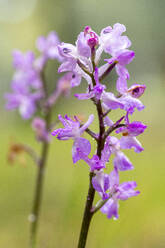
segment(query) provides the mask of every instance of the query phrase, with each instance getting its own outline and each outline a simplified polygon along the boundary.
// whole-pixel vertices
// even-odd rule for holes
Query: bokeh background
[[[165,117],[165,84],[165,20],[164,16],[165,8],[165,1],[161,0],[104,0],[100,1],[92,0],[51,0],[47,1],[41,0],[0,0],[0,107],[0,114],[1,118],[0,125],[1,132],[0,145],[0,248],[28,248],[29,228],[28,217],[32,203],[36,172],[35,164],[27,157],[23,157],[10,166],[7,161],[7,153],[11,142],[23,142],[32,146],[39,151],[40,147],[35,140],[30,121],[23,121],[17,112],[7,112],[4,108],[4,100],[3,95],[9,88],[13,72],[11,51],[16,48],[25,51],[32,49],[37,52],[35,46],[35,40],[40,35],[46,35],[52,30],[56,30],[62,41],[73,43],[78,34],[86,25],[90,25],[98,34],[102,28],[117,22],[125,24],[127,28],[127,34],[132,41],[132,48],[136,53],[136,59],[128,66],[131,76],[129,84],[142,82],[148,86],[142,100],[146,107],[144,111],[134,114],[132,119],[142,121],[148,125],[148,130],[139,138],[146,150],[139,155],[131,151],[128,154],[135,167],[134,171],[122,173],[121,181],[128,180],[136,180],[141,193],[138,197],[120,203],[120,217],[117,221],[109,220],[102,213],[98,213],[93,220],[90,230],[87,247],[92,248],[149,248],[165,248],[165,133],[164,129]],[[46,173],[44,193],[38,237],[39,241],[39,248],[76,247],[88,185],[88,166],[80,161],[77,166],[72,165],[71,153],[72,141],[62,142],[53,139]],[[94,107],[89,103],[79,102],[72,96],[68,99],[61,99],[54,113],[54,118],[60,113],[76,114],[81,113],[86,117],[94,111]],[[56,72],[58,67],[57,62],[50,62],[47,71],[47,77],[50,87],[54,87],[58,76]],[[73,93],[85,90],[85,83],[82,89],[76,88]],[[96,128],[96,123],[92,126]]]

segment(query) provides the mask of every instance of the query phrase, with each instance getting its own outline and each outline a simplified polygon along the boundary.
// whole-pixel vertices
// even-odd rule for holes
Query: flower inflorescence
[[[97,106],[100,129],[98,134],[91,131],[89,127],[94,118],[93,114],[90,115],[88,121],[83,125],[76,116],[72,119],[67,116],[63,118],[60,114],[59,119],[64,127],[55,130],[51,133],[60,140],[66,140],[73,139],[72,158],[74,163],[80,160],[85,161],[89,166],[90,172],[92,172],[92,183],[93,187],[99,194],[101,198],[101,205],[100,202],[90,210],[94,212],[99,209],[109,217],[118,218],[118,200],[125,200],[130,197],[138,195],[139,191],[135,190],[136,186],[136,182],[132,181],[126,182],[119,184],[119,171],[133,170],[133,165],[129,159],[123,152],[124,149],[133,149],[137,154],[144,150],[141,144],[136,137],[145,131],[146,125],[138,121],[130,122],[130,117],[134,112],[136,108],[139,112],[145,108],[139,98],[144,93],[146,86],[143,84],[134,84],[130,87],[127,86],[127,81],[131,77],[126,67],[135,57],[134,51],[127,49],[131,46],[131,42],[127,36],[122,35],[126,30],[124,25],[117,23],[112,27],[109,26],[103,29],[98,36],[88,25],[78,36],[77,40],[74,45],[67,43],[62,43],[58,45],[58,49],[62,62],[58,70],[59,73],[68,71],[74,77],[70,87],[79,86],[83,77],[87,82],[87,91],[84,93],[75,94],[75,97],[80,100],[86,100],[90,99]],[[106,86],[101,82],[113,69],[115,67],[118,78],[116,84],[117,95],[106,90]],[[90,134],[97,141],[97,152],[91,156],[91,145],[88,139],[81,137],[84,132]],[[114,122],[109,118],[108,114],[112,110],[116,110],[121,109],[124,113],[118,120]],[[110,174],[106,174],[105,170],[110,162],[112,155],[114,155],[113,164],[113,168]],[[104,64],[100,66],[99,64],[103,51],[112,57],[104,60]],[[122,138],[118,138],[111,133],[115,131],[118,134],[122,134]]]
[[[6,93],[5,97],[7,101],[6,106],[7,109],[10,110],[18,109],[20,114],[23,119],[28,119],[33,118],[32,123],[32,127],[36,134],[37,141],[50,142],[50,132],[48,133],[45,120],[35,115],[44,112],[49,112],[51,107],[56,103],[58,99],[61,95],[66,96],[70,95],[71,84],[74,82],[73,73],[69,72],[59,78],[55,90],[49,95],[47,91],[47,83],[45,79],[45,70],[48,60],[56,60],[59,62],[63,61],[63,59],[60,55],[58,51],[58,46],[60,43],[58,36],[55,32],[50,32],[47,37],[42,36],[37,39],[36,44],[37,49],[40,53],[38,57],[31,51],[24,53],[18,50],[14,50],[13,55],[13,65],[15,70],[11,84],[12,93]]]

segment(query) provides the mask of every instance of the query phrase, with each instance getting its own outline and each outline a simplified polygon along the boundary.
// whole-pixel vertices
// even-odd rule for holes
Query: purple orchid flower
[[[136,196],[140,193],[139,191],[135,191],[134,188],[138,186],[137,185],[135,181],[125,182],[119,185],[119,175],[117,169],[114,169],[109,175],[105,174],[101,171],[97,172],[96,176],[92,179],[93,186],[95,189],[101,196],[103,200],[109,199],[100,210],[105,214],[106,214],[108,218],[112,218],[113,217],[118,220],[118,206],[119,208],[118,201],[121,200],[126,200],[131,197]]]
[[[109,194],[107,193],[106,193],[110,186],[110,184],[109,175],[104,173],[103,170],[100,170],[99,172],[98,170],[96,174],[94,178],[93,176],[92,183],[94,188],[100,195],[103,200],[105,200],[109,198]]]
[[[100,40],[105,52],[110,54],[115,57],[118,52],[119,51],[124,50],[130,47],[131,46],[131,42],[128,38],[127,36],[122,36],[122,33],[126,31],[126,27],[123,24],[118,23],[114,24],[113,28],[109,27],[103,29],[101,32]]]
[[[61,65],[58,70],[60,72],[69,71],[73,71],[79,73],[81,72],[80,68],[77,63],[78,59],[89,71],[92,71],[92,67],[91,63],[87,58],[87,57],[81,55],[81,51],[79,47],[66,43],[61,43],[58,47],[60,55],[64,58],[64,61]],[[79,39],[82,37],[78,37],[77,44],[79,44]],[[90,50],[89,46],[88,47]]]
[[[76,116],[74,118],[74,120],[73,120],[66,115],[65,114],[65,118],[62,118],[61,114],[60,116],[59,114],[59,119],[63,125],[64,127],[65,128],[60,128],[53,131],[52,134],[54,136],[58,136],[56,137],[60,140],[63,140],[74,139],[81,136],[82,134],[89,126],[93,121],[94,117],[94,115],[92,114],[84,125],[80,126],[80,123]]]
[[[37,59],[36,64],[38,68],[43,69],[44,66],[48,59],[56,59],[60,62],[62,62],[63,58],[60,55],[58,50],[58,46],[60,43],[59,37],[55,31],[53,31],[49,33],[47,37],[41,36],[37,39],[36,44],[37,49],[41,52],[41,56]]]
[[[100,59],[100,57],[103,51],[106,53],[110,54],[111,56],[115,58],[119,52],[120,51],[122,51],[130,47],[131,46],[131,42],[128,38],[127,36],[122,36],[122,33],[126,31],[126,27],[123,24],[117,23],[115,24],[114,24],[113,28],[110,26],[107,27],[102,30],[99,39],[99,45],[100,45],[96,52],[96,58],[95,60],[97,64]]]
[[[146,88],[146,86],[141,84],[133,84],[129,89],[127,86],[127,82],[125,78],[121,77],[119,77],[117,81],[117,83],[116,87],[118,92],[122,95],[127,94],[133,97],[134,98],[138,98],[142,96]]]
[[[93,121],[94,117],[94,115],[90,115],[87,121],[84,125],[80,126],[80,122],[78,121],[77,117],[73,117],[76,119],[74,120],[73,120],[66,115],[64,120],[61,115],[59,115],[59,119],[62,123],[64,127],[65,128],[60,128],[53,131],[52,134],[54,136],[58,136],[56,137],[60,140],[64,140],[73,139],[74,141],[72,152],[73,163],[75,163],[83,157],[81,156],[88,156],[91,150],[91,146],[89,141],[84,138],[80,137],[83,133],[89,126]]]
[[[35,113],[36,109],[36,103],[44,96],[42,86],[42,82],[40,78],[40,73],[35,67],[35,59],[34,54],[30,51],[24,54],[21,52],[17,50],[16,49],[13,53],[13,64],[16,70],[16,71],[13,78],[11,86],[12,90],[12,93],[8,93],[4,95],[7,101],[6,107],[9,111],[10,110],[18,108],[21,115],[24,119],[29,119]]]
[[[121,150],[120,139],[119,141],[116,137],[112,137],[108,136],[105,143],[104,148],[102,151],[101,156],[101,158],[99,158],[96,154],[91,158],[88,157],[91,151],[91,147],[90,143],[86,141],[86,147],[88,147],[88,149],[84,151],[83,152],[80,146],[82,146],[82,141],[80,141],[78,145],[76,142],[76,151],[74,148],[74,152],[78,158],[77,160],[76,158],[76,162],[80,159],[84,160],[90,167],[90,170],[93,171],[97,170],[96,171],[106,168],[106,164],[109,160],[110,157],[113,153],[115,156],[113,163],[114,161],[114,167],[122,171],[128,170],[132,170],[133,168],[133,166],[129,159],[127,158]]]
[[[18,109],[23,119],[29,119],[32,117],[36,110],[36,102],[40,100],[43,96],[43,95],[42,91],[34,93],[22,93],[22,90],[21,92],[20,89],[18,90],[13,91],[13,93],[9,93],[5,94],[5,97],[7,101],[6,108],[6,109],[11,110],[19,108]]]
[[[125,78],[123,78],[119,77],[117,81],[117,89],[121,95],[119,97],[115,97],[113,93],[109,92],[103,92],[102,97],[102,106],[107,110],[112,109],[116,109],[118,108],[123,109],[131,114],[133,113],[135,108],[139,111],[143,110],[145,106],[142,103],[138,98],[143,94],[146,87],[145,85],[139,85],[139,84],[131,86],[128,90],[127,86],[127,82]]]
[[[29,51],[28,52],[24,54],[20,51],[19,50],[15,50],[13,53],[13,65],[16,70],[16,71],[14,74],[12,82],[12,88],[24,88],[24,90],[26,86],[28,88],[30,87],[34,89],[38,89],[42,87],[42,81],[40,77],[40,72],[35,66],[35,57],[33,52]]]
[[[98,38],[97,34],[93,31],[92,31],[90,27],[86,27],[83,32],[81,32],[78,36],[75,46],[67,43],[61,43],[58,47],[60,55],[64,58],[64,61],[58,69],[59,73],[66,71],[71,71],[74,73],[79,75],[79,77],[83,77],[87,80],[90,85],[91,83],[91,79],[81,68],[78,63],[78,61],[90,72],[92,72],[92,63],[90,59],[91,55],[91,51],[97,46],[98,42]],[[80,79],[76,85],[76,86],[80,84],[81,80]]]
[[[120,140],[120,147],[123,149],[129,149],[134,148],[134,151],[138,153],[144,150],[141,144],[136,138],[136,136],[137,136],[144,132],[144,131],[147,127],[147,126],[140,122],[136,121],[136,122],[129,123],[124,127],[118,128],[116,131],[116,133],[122,133],[123,136],[122,137]]]
[[[121,150],[122,149],[120,140],[119,140],[115,137],[114,136],[110,136],[109,141],[109,147],[110,153],[115,155],[115,157],[113,161],[114,165],[114,167],[118,169],[119,170],[123,171],[128,170],[132,170],[134,168],[132,164],[128,158]]]
[[[90,169],[90,171],[98,171],[104,168],[105,168],[105,161],[104,161],[97,156],[99,155],[94,154],[91,159],[90,157],[89,159],[88,155],[90,154],[91,150],[91,145],[89,146],[90,143],[88,143],[88,145],[86,143],[85,153],[83,149],[83,152],[82,149],[78,148],[81,146],[79,145],[75,148],[77,149],[76,152],[76,162],[81,159],[82,160],[83,160],[89,165]],[[88,150],[87,149],[88,146]]]
[[[133,113],[135,108],[139,111],[143,110],[145,106],[144,106],[138,98],[143,94],[146,88],[146,86],[144,85],[135,84],[133,85],[129,88],[127,88],[127,82],[125,78],[121,77],[119,77],[117,81],[117,89],[121,95],[121,97],[119,97],[119,101],[124,104],[124,110],[125,110],[131,114]]]
[[[109,148],[108,150],[109,146],[109,139],[108,137],[105,143],[103,151],[102,149],[101,160],[98,155],[94,154],[91,159],[87,156],[90,154],[91,150],[91,146],[89,141],[82,138],[80,138],[77,142],[77,140],[75,141],[74,152],[73,151],[74,157],[74,161],[76,162],[81,159],[82,160],[84,160],[90,167],[90,171],[100,170],[106,167],[106,162],[108,162],[111,154],[111,152]]]

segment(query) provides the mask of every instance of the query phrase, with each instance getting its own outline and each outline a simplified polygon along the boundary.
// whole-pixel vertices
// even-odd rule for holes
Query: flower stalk
[[[43,186],[45,174],[45,169],[48,155],[49,147],[49,143],[45,141],[43,141],[42,146],[40,162],[38,167],[37,168],[37,176],[35,188],[34,198],[31,215],[31,220],[30,239],[30,246],[31,248],[35,248],[36,246],[37,231],[38,227],[40,210],[41,209],[41,205],[43,190]],[[45,116],[46,127],[48,131],[49,129],[50,122],[51,116],[51,112],[50,108],[48,112]]]
[[[93,188],[92,179],[95,175],[95,173],[91,172],[90,171],[89,177],[90,181],[89,182],[89,188],[87,197],[86,202],[83,218],[81,227],[79,239],[77,248],[85,248],[88,234],[89,229],[92,217],[94,212],[92,212],[92,208],[95,194],[95,189]],[[104,116],[100,100],[99,100],[94,104],[96,104],[97,112],[99,123],[99,136],[97,140],[97,155],[101,160],[101,153],[104,147],[104,135],[105,131],[104,120],[103,121]],[[94,87],[96,84],[93,74],[91,77]],[[95,64],[93,61],[93,73],[95,70]],[[93,60],[94,62],[94,57]]]
[[[77,248],[84,248],[86,244],[89,228],[91,221],[93,215],[91,211],[94,198],[95,194],[95,189],[93,187],[92,183],[92,179],[94,175],[93,172],[90,172],[89,177],[89,188],[87,197],[86,202],[83,218],[81,228],[78,244]]]

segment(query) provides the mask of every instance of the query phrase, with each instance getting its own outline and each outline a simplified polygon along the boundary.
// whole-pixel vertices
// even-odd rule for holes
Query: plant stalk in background
[[[71,72],[66,74],[58,80],[55,91],[49,94],[49,86],[45,78],[45,70],[48,60],[56,59],[59,61],[63,61],[58,51],[57,47],[60,43],[57,35],[55,32],[51,32],[47,37],[39,37],[37,41],[37,47],[41,54],[39,57],[35,58],[34,53],[30,51],[24,54],[17,50],[13,52],[14,60],[14,66],[16,70],[12,82],[12,92],[5,95],[7,102],[6,108],[10,110],[18,109],[23,119],[28,119],[33,118],[32,123],[32,129],[34,130],[37,141],[41,143],[41,154],[39,157],[36,153],[30,146],[22,144],[13,144],[10,150],[10,161],[13,161],[17,154],[24,152],[28,153],[36,164],[37,173],[33,204],[32,211],[29,217],[29,220],[31,224],[30,235],[30,247],[33,248],[37,247],[37,233],[39,221],[39,216],[42,200],[43,186],[45,174],[45,169],[47,162],[51,138],[50,136],[50,132],[54,124],[51,120],[51,113],[54,106],[60,96],[69,96],[71,83],[73,81]]]

